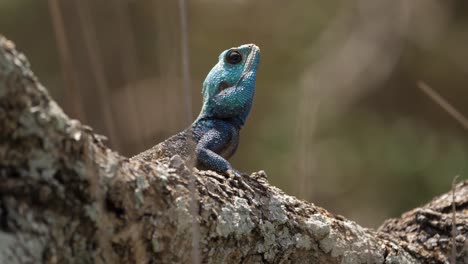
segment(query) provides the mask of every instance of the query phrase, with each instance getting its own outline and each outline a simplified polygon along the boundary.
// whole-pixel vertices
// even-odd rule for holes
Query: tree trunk
[[[93,133],[92,129],[68,118],[33,74],[25,57],[16,51],[13,43],[0,36],[0,263],[229,263],[449,263],[453,257],[452,249],[455,241],[457,263],[467,263],[468,203],[468,181],[458,184],[455,189],[422,207],[403,214],[401,218],[389,220],[377,231],[364,228],[341,216],[336,216],[317,206],[297,199],[268,184],[266,174],[261,171],[246,177],[244,184],[209,171],[189,170],[178,156],[155,163],[148,163],[123,157],[109,149],[102,142],[102,137]],[[451,234],[453,225],[457,234]]]

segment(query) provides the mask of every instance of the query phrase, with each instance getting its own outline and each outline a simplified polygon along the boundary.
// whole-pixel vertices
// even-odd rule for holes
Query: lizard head
[[[255,89],[255,81],[257,69],[260,58],[260,50],[255,44],[246,44],[238,47],[231,48],[222,52],[217,63],[211,70],[204,81],[202,93],[203,97],[203,107],[200,116],[216,118],[232,118],[238,116],[245,121],[251,106]]]

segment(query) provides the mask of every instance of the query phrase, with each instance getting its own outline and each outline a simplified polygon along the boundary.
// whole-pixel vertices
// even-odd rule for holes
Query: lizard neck
[[[201,120],[219,120],[230,123],[231,124],[239,129],[244,125],[252,107],[252,101],[251,99],[244,105],[244,109],[239,113],[231,115],[225,116],[220,116],[214,111],[205,109],[205,107],[203,108],[202,109],[199,115],[193,124],[197,124],[198,123],[203,121]]]
[[[211,117],[207,115],[202,115],[202,114],[195,120],[191,126],[193,128],[194,128],[202,124],[207,121],[220,121],[228,123],[235,127],[236,129],[240,130],[243,126],[245,123],[248,113],[243,114],[245,115],[241,115],[230,118],[219,118]]]

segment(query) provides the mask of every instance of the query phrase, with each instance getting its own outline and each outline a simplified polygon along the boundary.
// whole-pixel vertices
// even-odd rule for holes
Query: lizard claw
[[[230,169],[226,171],[226,173],[230,179],[234,180],[237,183],[241,185],[239,186],[253,193],[254,192],[253,190],[245,181],[242,174],[238,171],[234,169]]]
[[[238,171],[234,169],[230,169],[226,171],[226,173],[229,178],[236,179],[242,178],[242,174]]]

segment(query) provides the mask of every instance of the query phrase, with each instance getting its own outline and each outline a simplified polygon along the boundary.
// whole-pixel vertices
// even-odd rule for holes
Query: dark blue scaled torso
[[[200,167],[210,169],[217,171],[225,171],[231,169],[229,162],[227,161],[236,151],[239,141],[239,134],[241,125],[237,119],[204,119],[202,118],[191,127],[193,137],[195,142],[197,142],[195,149],[197,160],[197,166]]]

